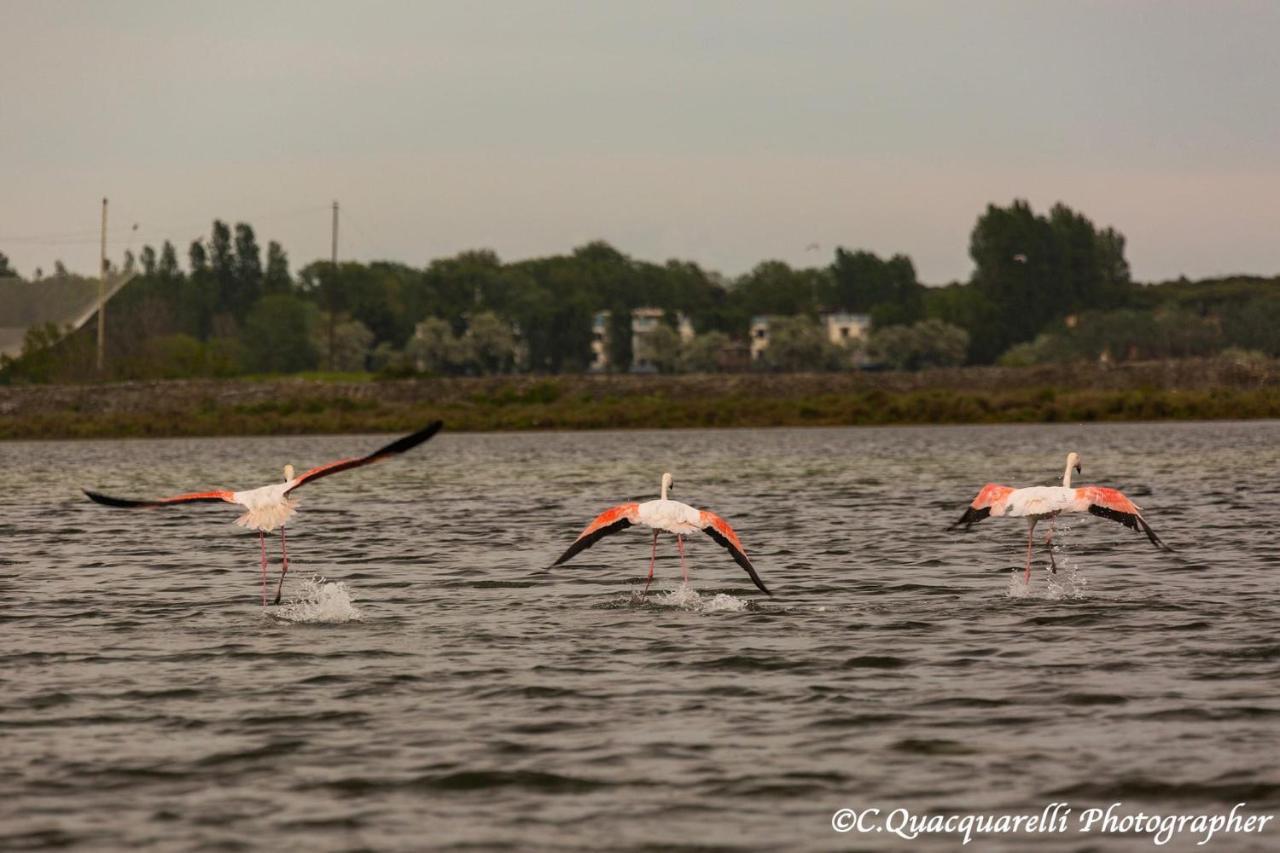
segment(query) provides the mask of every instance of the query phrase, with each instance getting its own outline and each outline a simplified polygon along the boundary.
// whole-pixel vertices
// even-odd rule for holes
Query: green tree
[[[850,252],[838,247],[830,269],[829,284],[824,300],[826,307],[861,313],[870,314],[876,327],[917,322],[925,316],[924,287],[918,282],[913,263],[905,255],[896,255],[886,261],[867,251]]]
[[[311,331],[313,347],[321,364],[332,364],[334,370],[354,372],[366,370],[374,339],[373,333],[360,321],[347,318],[336,323],[333,337],[334,349],[331,357],[328,349],[329,337],[327,329],[323,323],[314,324]]]
[[[261,298],[249,311],[244,327],[243,340],[248,363],[251,370],[262,372],[289,373],[312,369],[316,366],[317,356],[311,338],[317,318],[314,306],[292,294],[270,294]]]
[[[486,374],[507,373],[515,367],[517,343],[509,321],[505,321],[492,312],[481,312],[471,318],[466,335],[469,340],[469,354],[478,373]]]
[[[991,205],[979,219],[971,235],[970,253],[976,265],[971,283],[994,310],[982,329],[968,329],[974,337],[973,357],[987,362],[1016,342],[1031,340],[1052,321],[1085,310],[1112,308],[1125,304],[1132,296],[1128,267],[1124,257],[1124,237],[1110,228],[1099,232],[1089,220],[1058,203],[1047,217],[1036,216],[1026,201],[1016,200],[1008,209]]]
[[[263,282],[263,290],[267,293],[282,293],[289,292],[292,288],[292,281],[289,271],[287,255],[280,244],[274,240],[268,243],[267,262]]]
[[[228,302],[237,318],[243,318],[249,308],[263,293],[263,270],[260,251],[253,228],[246,223],[236,223],[234,236],[233,287]]]
[[[193,275],[205,273],[209,270],[208,253],[203,241],[195,240],[190,244],[188,253],[190,270]]]
[[[660,323],[641,338],[642,351],[639,355],[655,367],[660,374],[675,373],[680,364],[682,344],[679,334],[667,323]]]
[[[832,291],[829,270],[805,269],[797,270],[780,261],[765,261],[737,280],[731,292],[731,297],[738,309],[736,327],[745,329],[752,316],[771,315],[785,316],[802,315],[816,317],[820,310],[822,300]]]
[[[429,317],[417,324],[414,334],[406,346],[405,354],[413,363],[417,370],[441,374],[459,372],[466,358],[459,341],[454,335],[451,325],[445,320],[435,317]]]
[[[0,252],[0,278],[18,277],[18,273],[10,264],[9,258],[2,252]]]
[[[827,371],[840,369],[849,363],[849,352],[830,342],[825,330],[820,324],[806,317],[776,317],[769,317],[769,335],[768,344],[757,363],[763,369],[775,372]]]
[[[721,331],[713,330],[697,335],[685,343],[680,352],[679,369],[683,372],[712,373],[720,371],[722,354],[731,342],[728,335]]]
[[[156,274],[167,279],[179,278],[182,274],[177,260],[176,251],[171,241],[165,240],[163,244],[156,268]]]
[[[153,247],[149,245],[145,245],[142,249],[140,255],[140,262],[143,274],[148,277],[155,275],[157,267],[157,255]]]
[[[918,370],[926,368],[958,366],[964,362],[969,346],[968,332],[958,327],[933,318],[908,326],[899,325],[878,329],[872,333],[867,344],[868,354],[873,360],[900,370]]]

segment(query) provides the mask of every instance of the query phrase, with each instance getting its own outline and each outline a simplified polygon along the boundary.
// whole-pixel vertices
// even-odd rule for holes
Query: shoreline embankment
[[[527,375],[399,379],[275,378],[180,380],[72,385],[0,386],[0,440],[261,435],[408,431],[439,417],[454,431],[483,431],[1127,421],[1280,418],[1280,362],[1240,363],[1211,359],[1116,365],[1082,365],[1018,368],[980,367],[901,373],[854,373],[659,375]]]

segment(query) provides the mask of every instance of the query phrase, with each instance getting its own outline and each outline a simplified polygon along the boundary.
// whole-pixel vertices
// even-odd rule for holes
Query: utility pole
[[[335,325],[335,309],[336,289],[338,285],[338,264],[337,260],[338,248],[338,228],[339,206],[338,201],[334,200],[332,206],[331,261],[331,283],[329,297],[328,361],[328,370],[334,371]]]
[[[106,245],[107,235],[108,199],[104,196],[102,203],[100,271],[97,333],[97,354],[96,365],[99,376],[103,375],[105,363],[105,321],[106,279],[108,270],[107,251]]]

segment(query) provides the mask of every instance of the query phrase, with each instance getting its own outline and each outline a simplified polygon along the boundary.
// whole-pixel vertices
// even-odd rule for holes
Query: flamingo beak
[[[1074,466],[1075,468],[1076,473],[1082,473],[1082,466],[1078,463]]]

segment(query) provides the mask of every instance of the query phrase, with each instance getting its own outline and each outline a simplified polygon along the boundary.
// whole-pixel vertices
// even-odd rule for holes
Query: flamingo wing
[[[333,474],[374,463],[403,453],[429,440],[442,428],[443,422],[438,420],[431,423],[423,429],[399,439],[365,456],[340,460],[313,468],[298,476],[294,484],[286,490],[286,494],[311,481]]]
[[[999,516],[1004,514],[1005,504],[1008,496],[1015,490],[1011,487],[989,482],[980,491],[961,517],[947,529],[954,529],[964,524],[966,530],[974,524],[994,515]]]
[[[748,573],[756,587],[768,595],[772,594],[763,583],[746,554],[745,550],[736,533],[724,518],[703,509],[699,513],[701,529],[716,542],[728,550],[734,561]]]
[[[138,500],[113,497],[85,489],[84,493],[93,501],[105,505],[120,508],[142,508],[191,503],[203,503],[222,502],[235,503],[233,491],[217,490],[203,492],[183,494],[155,500]]]
[[[587,549],[606,536],[631,526],[639,520],[639,503],[627,503],[612,507],[599,514],[582,532],[563,554],[553,563],[552,567],[563,564],[582,551]]]
[[[1116,521],[1130,528],[1145,533],[1154,546],[1166,551],[1173,550],[1160,539],[1141,515],[1140,508],[1118,490],[1099,486],[1085,486],[1076,490],[1078,507],[1087,511],[1094,515]]]

